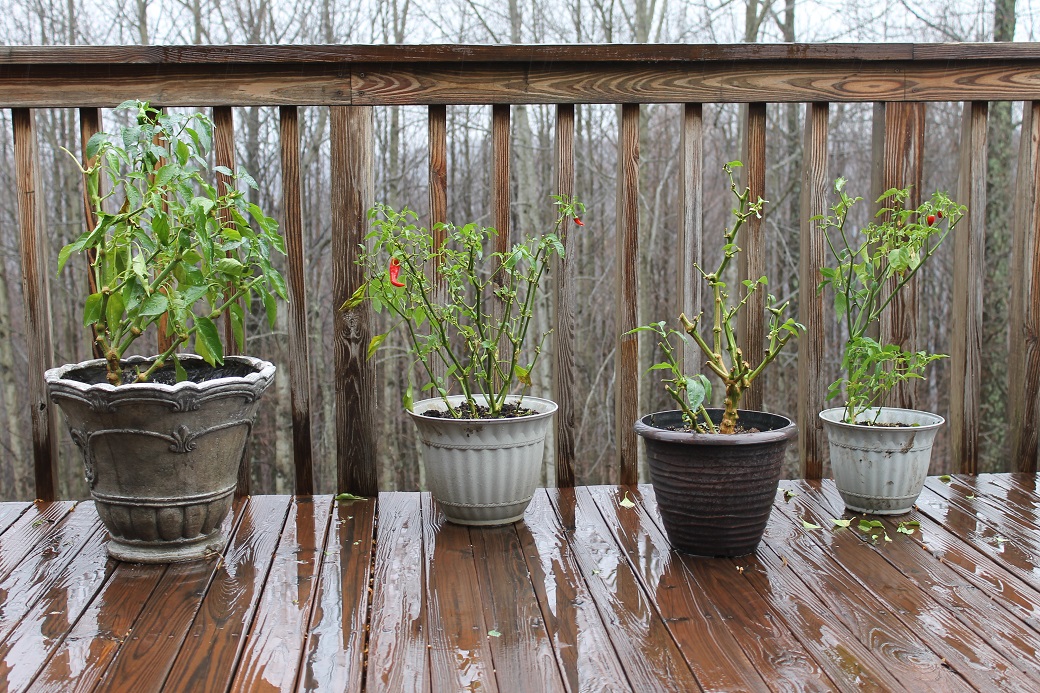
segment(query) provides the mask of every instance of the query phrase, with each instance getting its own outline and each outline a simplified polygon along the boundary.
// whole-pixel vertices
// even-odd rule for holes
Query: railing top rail
[[[445,44],[353,45],[199,45],[111,46],[0,46],[0,65],[112,65],[141,64],[158,65],[279,63],[284,64],[321,63],[426,63],[466,61],[515,63],[574,62],[587,63],[620,62],[624,63],[713,61],[732,62],[749,62],[805,60],[812,61],[1040,61],[1040,43],[791,43],[741,44],[577,44],[467,45]]]

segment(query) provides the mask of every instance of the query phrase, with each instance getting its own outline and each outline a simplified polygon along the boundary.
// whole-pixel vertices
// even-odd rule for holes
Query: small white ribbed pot
[[[887,427],[854,425],[843,422],[844,406],[825,410],[819,414],[828,435],[831,464],[837,488],[848,509],[857,512],[885,515],[894,515],[909,512],[921,493],[929,468],[932,445],[938,428],[944,423],[943,417],[927,412],[896,408],[882,408],[877,420],[882,423],[899,423],[907,426]],[[863,412],[858,420],[873,420],[877,408]]]
[[[444,412],[448,406],[443,398],[426,399],[416,403],[409,413],[419,432],[428,488],[450,522],[468,525],[501,525],[521,520],[539,482],[546,432],[558,405],[549,400],[525,396],[522,405],[538,413],[527,417],[495,419],[459,419],[426,417],[421,414],[432,409]],[[460,394],[447,397],[451,406],[456,406],[465,400]],[[487,402],[483,395],[476,395],[478,405]]]

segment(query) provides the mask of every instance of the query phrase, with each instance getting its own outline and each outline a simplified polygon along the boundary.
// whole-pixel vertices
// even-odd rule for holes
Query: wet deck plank
[[[914,513],[882,524],[891,541],[873,540],[855,528],[835,529],[830,519],[848,516],[831,482],[782,482],[795,496],[778,495],[764,542],[756,554],[736,560],[687,557],[669,550],[650,487],[599,487],[538,491],[523,523],[493,530],[450,526],[425,493],[384,493],[377,499],[337,503],[330,497],[258,496],[240,500],[225,524],[232,538],[222,558],[167,567],[126,564],[108,560],[93,503],[1,503],[0,513],[0,690],[120,690],[512,690],[533,691],[636,690],[1037,690],[1040,686],[1040,500],[1035,474],[930,479]],[[897,532],[900,519],[919,521],[910,535]]]

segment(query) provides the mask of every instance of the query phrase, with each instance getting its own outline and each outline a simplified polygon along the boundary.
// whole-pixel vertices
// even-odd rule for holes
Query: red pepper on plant
[[[397,258],[391,258],[389,265],[388,271],[390,282],[394,287],[404,287],[405,283],[399,279],[401,268],[400,260]]]
[[[584,226],[584,224],[580,218],[578,217],[574,217],[573,219],[573,223],[578,226]]]

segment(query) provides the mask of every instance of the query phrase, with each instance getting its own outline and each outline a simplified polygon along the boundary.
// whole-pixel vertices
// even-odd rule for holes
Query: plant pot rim
[[[750,410],[738,409],[738,418],[741,413],[764,414],[782,419],[787,422],[784,426],[773,430],[745,433],[728,434],[714,433],[702,433],[668,430],[654,426],[649,423],[652,417],[669,414],[680,414],[679,410],[667,410],[645,415],[635,422],[634,431],[642,437],[658,441],[692,445],[714,445],[727,446],[756,445],[791,440],[797,435],[797,426],[791,419],[780,414]],[[706,408],[709,412],[722,410],[718,408]]]
[[[892,407],[868,408],[867,412],[881,411],[882,415],[887,412],[915,414],[931,417],[937,420],[930,424],[922,424],[910,427],[874,427],[848,423],[842,420],[844,414],[845,406],[826,409],[818,413],[818,417],[826,424],[841,429],[857,431],[873,430],[879,432],[887,432],[913,430],[917,431],[924,430],[929,430],[941,427],[945,422],[944,417],[929,411]]]
[[[106,364],[106,359],[92,359],[76,363],[67,364],[45,371],[45,381],[53,386],[57,385],[81,393],[95,392],[128,393],[157,390],[170,393],[199,392],[216,388],[232,383],[240,383],[244,380],[250,384],[272,380],[277,369],[272,363],[255,357],[242,355],[230,355],[225,357],[225,361],[236,361],[243,362],[252,367],[255,371],[244,376],[230,376],[212,379],[201,382],[184,381],[171,385],[152,381],[141,383],[126,383],[116,386],[106,382],[98,383],[87,383],[66,377],[72,371],[97,367],[104,368]],[[146,357],[142,356],[131,356],[120,361],[129,366],[154,362],[158,355]],[[205,361],[202,357],[196,354],[178,354],[179,359],[189,361]]]
[[[525,405],[530,403],[536,406],[529,407],[536,410],[536,414],[520,417],[486,418],[452,418],[430,417],[418,412],[421,407],[435,408],[444,411],[446,407],[444,398],[438,396],[417,401],[413,405],[412,409],[405,409],[406,413],[418,421],[431,422],[440,422],[457,424],[508,425],[512,423],[533,421],[553,415],[558,410],[558,405],[552,400],[526,395],[522,398]],[[452,407],[466,400],[464,395],[449,395],[447,399]],[[507,401],[513,401],[519,399],[520,395],[507,395]],[[486,402],[486,394],[476,394],[475,397],[479,402],[483,397]]]

